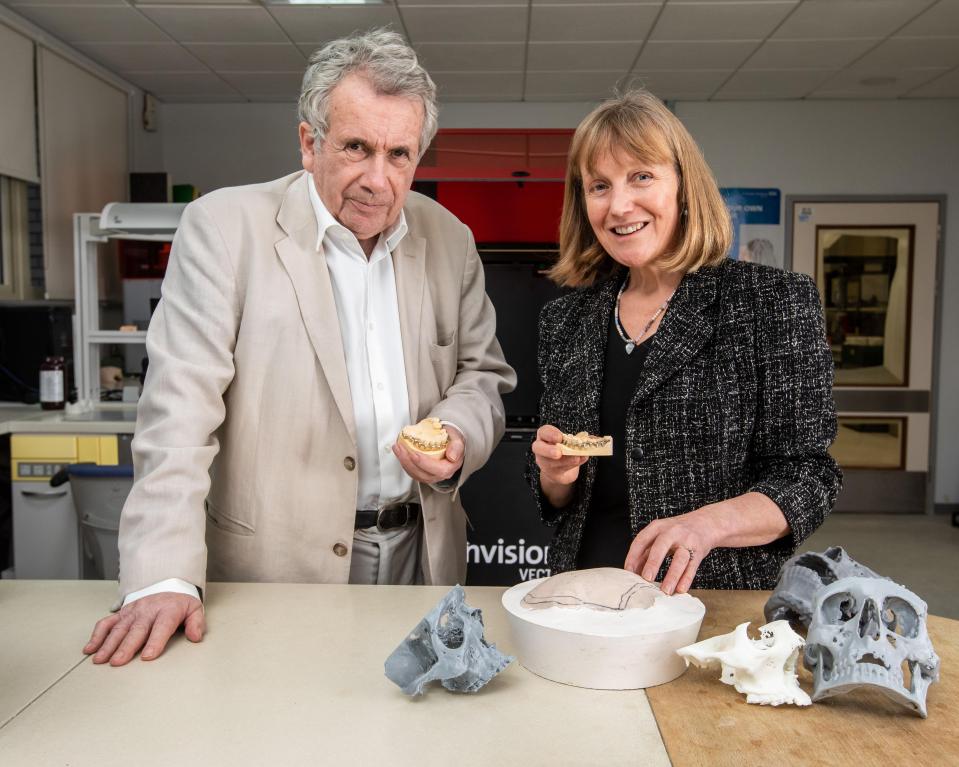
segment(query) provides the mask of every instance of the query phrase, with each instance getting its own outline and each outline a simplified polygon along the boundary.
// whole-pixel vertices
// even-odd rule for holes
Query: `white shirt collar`
[[[318,235],[316,245],[318,251],[325,237],[331,234],[335,233],[352,246],[362,252],[358,241],[354,234],[336,220],[323,203],[316,189],[315,181],[311,174],[308,183],[310,199],[317,221]],[[405,211],[401,209],[399,217],[395,223],[389,227],[381,234],[378,243],[384,240],[388,251],[392,252],[408,231],[405,215]]]

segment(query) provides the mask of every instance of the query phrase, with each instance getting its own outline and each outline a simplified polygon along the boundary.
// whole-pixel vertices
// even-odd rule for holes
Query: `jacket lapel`
[[[305,173],[287,191],[278,213],[277,222],[289,236],[276,244],[276,251],[290,279],[297,298],[298,308],[312,346],[328,383],[336,405],[352,439],[356,443],[356,433],[349,382],[334,294],[328,269],[322,251],[316,249],[317,230],[316,217],[310,202],[307,184],[311,181],[309,174]]]
[[[668,310],[655,334],[639,383],[633,397],[634,404],[647,397],[697,354],[714,332],[708,310],[717,297],[717,277],[715,268],[704,268],[697,272],[686,274],[679,286]]]
[[[423,319],[424,294],[426,289],[425,254],[426,243],[424,238],[407,233],[397,246],[392,255],[394,270],[410,412],[413,423],[420,419],[419,406],[419,357],[423,338],[429,338],[423,331],[422,325]]]

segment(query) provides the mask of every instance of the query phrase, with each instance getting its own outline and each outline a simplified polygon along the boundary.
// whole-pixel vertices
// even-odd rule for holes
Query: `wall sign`
[[[730,212],[733,226],[733,243],[728,256],[735,260],[750,261],[780,268],[784,267],[784,236],[781,221],[781,194],[779,189],[767,188],[721,188],[720,191]]]

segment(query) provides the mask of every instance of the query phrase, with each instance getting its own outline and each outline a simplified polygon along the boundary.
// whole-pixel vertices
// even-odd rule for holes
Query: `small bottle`
[[[61,410],[65,408],[64,360],[63,356],[46,356],[40,368],[40,401],[42,410]]]

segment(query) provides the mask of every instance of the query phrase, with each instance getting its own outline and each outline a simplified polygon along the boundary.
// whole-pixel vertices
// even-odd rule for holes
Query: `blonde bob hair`
[[[597,240],[588,218],[582,171],[592,169],[599,156],[607,152],[622,152],[643,162],[674,165],[679,180],[678,201],[680,215],[674,244],[658,259],[659,266],[666,271],[696,271],[702,266],[719,264],[726,256],[732,240],[732,229],[729,215],[714,178],[693,138],[675,115],[656,97],[644,89],[638,89],[602,103],[585,118],[574,134],[569,153],[560,230],[559,258],[548,274],[558,284],[569,287],[589,286],[616,265]]]

